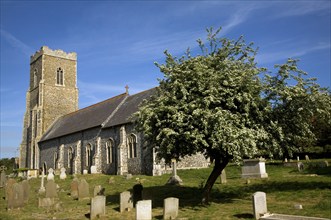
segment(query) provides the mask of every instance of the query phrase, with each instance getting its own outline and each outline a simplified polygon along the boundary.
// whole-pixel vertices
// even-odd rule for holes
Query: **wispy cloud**
[[[323,50],[330,50],[331,46],[330,43],[326,43],[322,42],[312,47],[306,47],[298,49],[291,49],[280,51],[272,52],[268,52],[262,53],[257,55],[257,59],[260,64],[268,64],[272,63],[289,58],[298,58],[305,55],[316,51]]]
[[[10,33],[2,29],[0,29],[0,33],[3,38],[13,47],[19,50],[25,54],[25,55],[30,56],[33,52],[34,51],[31,47],[24,43],[20,40]]]
[[[296,1],[292,1],[287,3],[285,2],[281,5],[286,9],[284,10],[279,10],[279,12],[275,14],[275,18],[284,17],[295,16],[299,16],[320,12],[330,13],[330,2],[328,1],[300,1],[294,2]]]

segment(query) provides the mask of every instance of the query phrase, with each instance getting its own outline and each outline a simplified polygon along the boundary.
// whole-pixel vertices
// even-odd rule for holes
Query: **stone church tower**
[[[23,138],[20,147],[20,157],[19,168],[25,168],[38,169],[39,161],[39,150],[38,143],[41,137],[54,121],[61,116],[78,110],[77,66],[77,57],[76,53],[67,53],[61,50],[52,50],[45,46],[44,46],[31,57],[30,62],[30,79],[29,88],[26,95],[26,110],[24,118]]]

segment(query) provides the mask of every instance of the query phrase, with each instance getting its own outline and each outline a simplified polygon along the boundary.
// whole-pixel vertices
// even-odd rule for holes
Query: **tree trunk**
[[[218,177],[220,176],[223,169],[225,168],[229,161],[228,159],[223,159],[222,162],[220,158],[215,158],[214,161],[214,167],[205,185],[203,190],[203,194],[202,203],[204,204],[208,204],[209,202],[210,193],[213,186]]]

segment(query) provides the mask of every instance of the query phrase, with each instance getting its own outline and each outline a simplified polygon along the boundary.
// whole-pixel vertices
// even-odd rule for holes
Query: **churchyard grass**
[[[178,174],[183,181],[183,186],[170,186],[165,184],[170,176],[170,174],[155,177],[140,175],[135,175],[130,179],[126,179],[122,176],[112,176],[99,174],[89,175],[77,175],[78,179],[85,178],[89,184],[90,190],[92,196],[94,186],[101,185],[105,188],[107,216],[100,219],[134,219],[135,211],[119,213],[119,194],[124,191],[132,189],[133,185],[137,183],[136,177],[141,181],[144,187],[143,198],[152,200],[153,212],[153,219],[162,219],[163,199],[170,197],[179,198],[179,218],[188,219],[239,219],[253,219],[251,197],[254,192],[261,191],[266,193],[268,211],[275,213],[331,218],[331,167],[310,169],[300,172],[294,167],[285,167],[279,162],[268,162],[266,167],[269,179],[250,179],[250,184],[241,178],[241,167],[231,164],[226,168],[227,184],[221,184],[219,179],[214,185],[209,206],[200,205],[202,187],[211,172],[211,168],[195,170],[178,170]],[[30,198],[28,204],[18,210],[6,210],[6,202],[4,198],[4,188],[0,190],[1,201],[0,206],[0,219],[88,219],[90,208],[90,200],[73,200],[70,196],[70,186],[73,176],[68,175],[67,179],[61,181],[57,175],[54,180],[60,187],[58,194],[60,205],[55,208],[38,208],[38,190],[40,186],[40,179],[30,179]],[[302,205],[303,209],[294,209],[296,204]],[[109,184],[110,177],[113,183]]]

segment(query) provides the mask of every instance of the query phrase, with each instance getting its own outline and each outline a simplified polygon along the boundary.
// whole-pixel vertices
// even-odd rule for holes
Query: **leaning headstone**
[[[16,180],[11,178],[10,178],[6,181],[6,185],[5,189],[6,193],[5,192],[6,201],[8,197],[12,194],[13,194],[13,186],[16,182]]]
[[[242,178],[268,178],[268,174],[266,172],[265,163],[265,159],[261,158],[259,159],[251,159],[243,160],[242,174]]]
[[[54,171],[51,167],[48,171],[47,181],[48,180],[54,180]]]
[[[305,160],[308,161],[310,160],[308,155],[305,155]]]
[[[129,191],[125,191],[125,192],[120,193],[120,212],[129,211],[132,209],[133,209],[133,202],[131,193]]]
[[[0,173],[0,187],[4,187],[6,183],[7,179],[6,176],[6,172],[4,172],[8,169],[6,168],[8,167],[2,166],[0,168],[1,175]]]
[[[12,187],[12,192],[11,190],[8,196],[7,204],[7,208],[9,209],[19,208],[23,207],[24,203],[23,202],[23,189],[22,184],[18,183],[14,183]]]
[[[183,181],[181,179],[177,174],[177,170],[176,159],[173,159],[171,160],[172,164],[172,175],[167,182],[168,185],[181,185]]]
[[[61,168],[60,171],[61,171],[60,175],[60,179],[62,180],[66,179],[67,175],[66,174],[66,169],[65,168]]]
[[[141,184],[137,184],[133,186],[133,201],[134,207],[138,201],[142,200],[142,198],[143,186]]]
[[[253,208],[253,212],[255,219],[260,219],[260,217],[267,213],[267,206],[266,197],[266,193],[262,192],[255,192],[252,197]]]
[[[90,214],[90,220],[98,218],[96,217],[104,216],[106,213],[105,204],[106,206],[106,198],[107,197],[98,195],[91,199]]]
[[[151,220],[152,218],[152,200],[140,200],[142,201],[138,201],[136,205],[136,220]]]
[[[48,198],[57,198],[58,196],[57,191],[57,187],[56,183],[52,180],[48,180],[46,186],[45,185],[46,193],[45,197]]]
[[[176,219],[178,215],[179,201],[179,200],[180,199],[171,197],[169,198],[164,199],[163,217],[164,220],[170,219]]]
[[[88,199],[90,198],[89,191],[89,184],[85,181],[87,180],[84,179],[80,180],[80,181],[78,185],[78,199],[80,200],[84,199]]]
[[[226,173],[225,169],[223,169],[220,176],[221,182],[221,184],[226,184],[227,182]]]
[[[98,185],[94,187],[93,197],[94,195],[94,197],[98,195],[104,195],[105,188],[104,188],[100,185]]]
[[[72,180],[70,187],[71,185],[71,194],[70,194],[72,198],[77,199],[78,197],[78,190],[79,180],[76,178],[74,178],[73,181]]]
[[[29,198],[30,190],[30,186],[28,182],[28,180],[24,180],[21,182],[23,189],[23,200],[26,204],[28,202]]]
[[[41,185],[38,192],[40,193],[38,194],[42,194],[45,193],[44,178],[45,178],[44,169],[42,172],[41,181]]]

